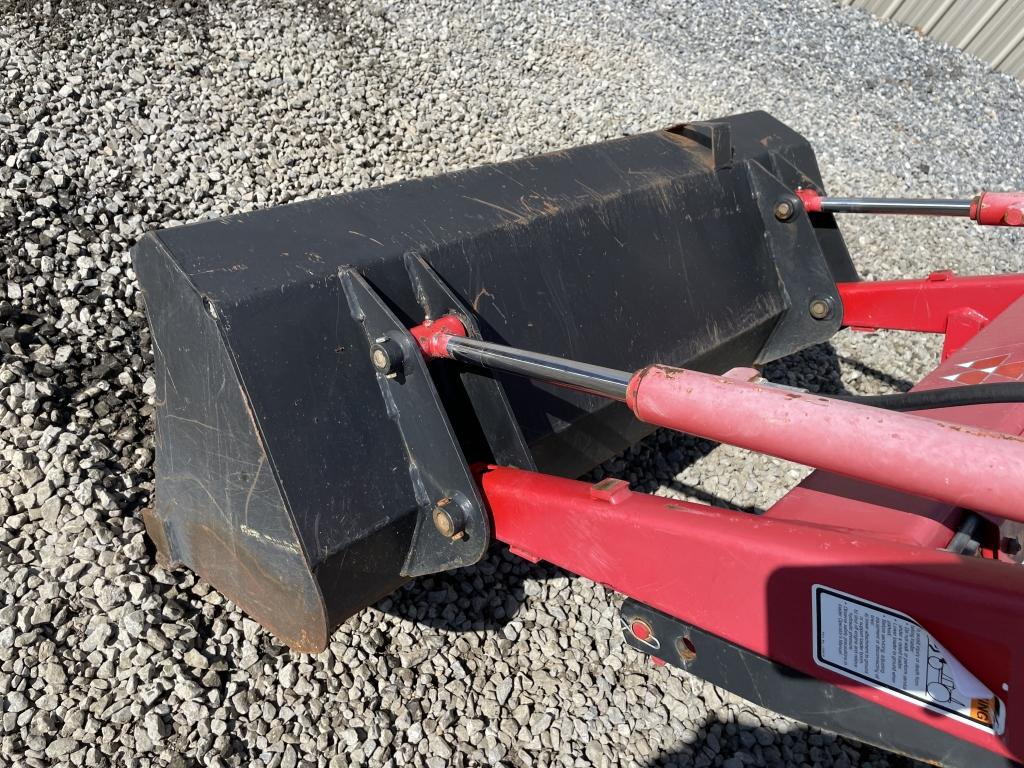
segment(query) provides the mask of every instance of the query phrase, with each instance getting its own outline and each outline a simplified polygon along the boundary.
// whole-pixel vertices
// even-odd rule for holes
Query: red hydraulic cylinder
[[[824,197],[812,189],[802,188],[794,191],[807,212],[881,214],[897,214],[968,217],[981,225],[996,226],[1024,226],[1024,192],[981,192],[972,199],[859,198]]]
[[[1010,519],[1024,521],[1024,438],[852,403],[751,382],[758,373],[752,369],[737,369],[724,376],[654,365],[635,373],[629,385],[626,401],[637,417],[645,422],[767,454],[850,477]]]
[[[756,382],[758,371],[740,368],[722,376],[663,366],[650,366],[632,374],[463,337],[457,319],[427,323],[410,330],[425,354],[505,370],[626,402],[639,420],[756,451],[874,484],[1017,521],[1024,521],[1024,439],[1014,435],[881,409]]]
[[[969,217],[981,225],[1007,226],[1024,226],[1024,193],[1018,192],[982,192],[972,200]]]

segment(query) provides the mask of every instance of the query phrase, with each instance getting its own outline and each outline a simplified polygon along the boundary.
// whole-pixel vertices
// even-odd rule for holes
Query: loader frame
[[[1018,691],[1024,689],[1024,649],[1014,640],[1024,633],[1024,572],[1020,571],[1021,523],[988,516],[971,555],[949,547],[973,512],[817,470],[762,515],[631,492],[625,481],[608,479],[592,484],[502,467],[490,467],[479,476],[498,540],[529,561],[546,560],[629,596],[620,610],[623,635],[628,644],[660,663],[668,662],[770,709],[916,759],[943,765],[1002,765],[1019,761],[1024,742]],[[1000,366],[1017,381],[1024,375],[1024,315],[1024,274],[960,279],[944,271],[925,279],[841,285],[847,326],[947,332],[943,363],[914,389],[948,386],[950,377],[998,379]],[[896,690],[834,672],[815,660],[813,593],[822,586],[910,615],[1000,698],[1007,718],[1001,734],[937,710]],[[944,409],[942,416],[954,422],[1019,436],[1024,430],[1024,404],[1008,407],[974,406]],[[969,337],[957,319],[966,316],[979,319]],[[906,466],[914,465],[914,445],[906,445]],[[971,367],[980,359],[988,370]]]
[[[631,374],[473,340],[462,307],[408,328],[405,348],[437,364],[471,363],[550,381],[625,402],[641,420],[821,467],[767,511],[754,514],[632,492],[627,482],[613,478],[587,483],[510,466],[477,467],[476,476],[494,537],[529,562],[547,561],[622,593],[621,625],[625,641],[657,662],[673,664],[760,704],[806,722],[918,759],[945,765],[998,765],[1017,761],[1024,744],[1024,718],[1013,694],[1024,687],[1024,653],[1010,640],[1024,631],[1024,438],[1024,403],[960,406],[908,416],[749,382],[758,372],[741,368],[719,377],[655,365]],[[844,303],[843,326],[863,331],[882,328],[944,333],[943,361],[913,389],[918,392],[995,381],[1024,381],[1024,274],[960,278],[945,270],[922,279],[838,284]],[[884,624],[879,633],[910,632],[927,645],[926,691],[869,672],[864,662],[843,667],[823,649],[831,632],[850,632],[909,668],[914,654],[873,639],[864,621]],[[443,497],[434,511],[434,531],[452,547],[479,539],[469,518]],[[828,628],[822,601],[865,615]],[[353,271],[342,274],[352,291],[374,292]],[[383,367],[374,360],[381,381],[395,376],[396,360]],[[959,701],[972,684],[988,693]],[[427,459],[422,471],[429,476],[437,460]],[[779,424],[777,435],[764,425]]]

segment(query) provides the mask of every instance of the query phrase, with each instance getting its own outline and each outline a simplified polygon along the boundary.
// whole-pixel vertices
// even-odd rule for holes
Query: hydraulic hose
[[[991,383],[882,395],[822,395],[830,398],[895,411],[912,411],[976,405],[1017,403],[1024,402],[1024,382],[1006,382],[1004,383]]]

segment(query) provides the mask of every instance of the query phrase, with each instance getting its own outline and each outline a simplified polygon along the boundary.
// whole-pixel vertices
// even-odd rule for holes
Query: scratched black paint
[[[798,180],[822,187],[813,151],[800,136],[764,113],[751,113],[546,155],[185,226],[146,235],[133,252],[156,343],[158,420],[156,500],[147,518],[167,557],[193,568],[294,648],[322,649],[336,624],[401,584],[419,509],[400,433],[390,417],[368,356],[366,337],[350,314],[338,274],[345,265],[357,269],[401,323],[411,326],[424,318],[404,262],[410,253],[420,256],[475,318],[483,338],[622,370],[656,362],[717,371],[778,356],[830,337],[841,319],[809,323],[803,301],[811,288],[835,295],[834,280],[857,278],[831,217],[781,224],[772,216],[773,194]],[[605,459],[647,432],[618,403],[523,380],[509,379],[504,390],[521,435],[541,470],[573,475]],[[491,460],[494,439],[472,440],[481,430],[472,398],[457,397],[458,388],[437,386],[468,462]]]

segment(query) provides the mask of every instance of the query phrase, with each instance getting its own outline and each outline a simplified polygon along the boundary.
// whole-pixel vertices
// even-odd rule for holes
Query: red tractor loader
[[[150,233],[133,250],[152,328],[157,377],[157,486],[145,525],[163,561],[193,569],[296,651],[318,652],[339,624],[412,578],[476,563],[495,539],[530,561],[545,560],[626,594],[620,620],[625,641],[642,652],[799,720],[935,764],[978,767],[1024,760],[1024,275],[960,277],[944,270],[910,281],[860,281],[833,216],[837,213],[963,216],[985,226],[1024,224],[1024,194],[986,192],[965,200],[839,199],[825,196],[814,153],[803,137],[763,112],[755,112],[638,135],[566,151]],[[817,471],[761,515],[636,493],[617,478],[590,484],[574,479],[661,426],[808,465]],[[941,363],[909,392],[883,396],[827,396],[765,382],[757,366],[823,342],[845,327],[945,334]]]

